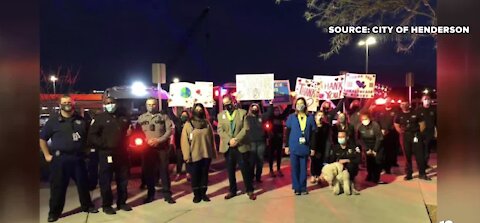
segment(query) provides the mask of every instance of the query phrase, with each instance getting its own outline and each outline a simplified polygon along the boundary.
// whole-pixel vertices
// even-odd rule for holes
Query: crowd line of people
[[[245,193],[250,200],[256,200],[255,187],[262,183],[264,158],[267,154],[270,173],[266,176],[275,177],[284,177],[281,167],[283,153],[289,156],[290,163],[292,188],[295,195],[307,195],[307,176],[313,184],[328,183],[335,194],[359,195],[355,180],[362,163],[366,164],[367,174],[366,181],[382,185],[381,170],[390,175],[392,167],[398,167],[397,158],[401,151],[406,159],[406,180],[412,180],[412,154],[416,159],[420,179],[431,180],[426,174],[432,142],[436,139],[436,113],[429,96],[425,95],[422,99],[423,104],[414,111],[406,101],[400,103],[400,111],[388,101],[383,107],[373,109],[373,98],[363,102],[355,98],[346,106],[348,99],[342,99],[336,105],[330,101],[324,101],[316,112],[310,113],[305,98],[296,98],[292,104],[281,109],[270,101],[266,107],[253,103],[245,110],[230,94],[222,97],[223,111],[211,118],[203,104],[197,103],[189,110],[184,110],[177,116],[177,110],[160,111],[158,99],[148,98],[145,104],[146,112],[140,116],[135,126],[114,98],[105,98],[103,112],[97,115],[90,122],[74,111],[75,103],[69,95],[60,97],[60,111],[49,119],[40,132],[40,147],[51,168],[50,183],[49,222],[57,221],[63,211],[69,179],[75,180],[83,212],[99,213],[93,203],[89,191],[95,189],[97,180],[91,180],[90,172],[98,178],[104,213],[111,215],[120,210],[131,211],[132,207],[126,203],[129,174],[129,139],[132,134],[141,133],[147,145],[142,154],[142,184],[147,188],[147,197],[143,203],[149,203],[155,200],[157,181],[161,179],[161,191],[164,201],[170,204],[176,203],[172,196],[169,163],[170,150],[174,147],[176,158],[176,180],[181,179],[184,164],[194,197],[193,203],[210,202],[207,192],[212,161],[222,153],[225,159],[230,191],[223,197],[228,200],[238,195],[236,172],[238,165],[245,185]],[[94,148],[95,156],[90,155],[89,172],[85,162],[86,148]],[[112,181],[116,183],[117,189],[116,210],[113,206]],[[218,144],[215,138],[217,133],[220,139]]]

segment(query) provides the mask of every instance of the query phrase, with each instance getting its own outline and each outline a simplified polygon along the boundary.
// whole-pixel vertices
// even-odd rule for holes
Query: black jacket
[[[95,116],[90,127],[88,136],[88,140],[91,145],[99,150],[107,151],[111,151],[115,153],[122,153],[127,151],[128,145],[129,139],[128,141],[127,131],[130,125],[130,120],[127,116],[116,113],[112,114],[105,112]]]

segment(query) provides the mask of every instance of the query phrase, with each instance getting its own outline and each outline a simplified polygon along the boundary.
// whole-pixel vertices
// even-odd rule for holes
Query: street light
[[[359,47],[360,46],[364,46],[365,44],[366,55],[365,53],[366,59],[366,64],[365,73],[368,74],[368,51],[369,45],[372,45],[376,43],[376,39],[373,37],[369,37],[365,40],[362,40],[358,42]]]
[[[173,83],[177,83],[180,82],[179,78],[174,78],[173,81]]]
[[[50,77],[50,81],[54,82],[53,83],[53,91],[55,95],[56,93],[56,82],[58,79],[56,76],[52,75]]]

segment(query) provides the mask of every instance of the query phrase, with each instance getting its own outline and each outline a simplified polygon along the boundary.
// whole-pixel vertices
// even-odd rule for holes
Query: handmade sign
[[[290,85],[289,80],[275,80],[274,83],[274,98],[273,103],[276,105],[287,104],[291,104],[290,97]]]
[[[243,75],[236,75],[236,96],[237,100],[241,101],[254,100],[270,100],[274,98],[274,74],[245,74]]]
[[[376,76],[375,74],[361,74],[347,73],[344,88],[345,96],[347,97],[358,98],[370,98],[374,97]]]
[[[193,106],[194,101],[193,94],[195,90],[195,85],[191,83],[184,82],[180,82],[178,83],[174,83],[170,84],[170,88],[169,93],[170,97],[168,102],[168,106],[171,107],[185,107],[189,108]]]
[[[214,107],[213,90],[213,82],[195,82],[195,88],[193,94],[194,103],[202,103],[205,107],[210,108]]]
[[[304,97],[307,102],[308,111],[316,111],[318,106],[318,84],[316,81],[309,79],[301,78],[297,78],[296,83],[295,90],[296,98]]]
[[[319,92],[319,100],[331,100],[342,99],[344,96],[343,88],[345,79],[345,75],[332,76],[320,75],[315,75],[313,79],[314,81],[318,82]]]

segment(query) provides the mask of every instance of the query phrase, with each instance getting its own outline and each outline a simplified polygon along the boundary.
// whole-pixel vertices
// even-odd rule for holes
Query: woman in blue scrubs
[[[296,112],[290,115],[287,119],[286,124],[287,128],[285,152],[287,155],[290,154],[292,185],[295,195],[308,194],[306,185],[307,183],[307,158],[314,155],[314,151],[310,146],[313,134],[316,129],[316,125],[313,116],[307,114],[307,104],[305,98],[297,98],[295,105]]]

